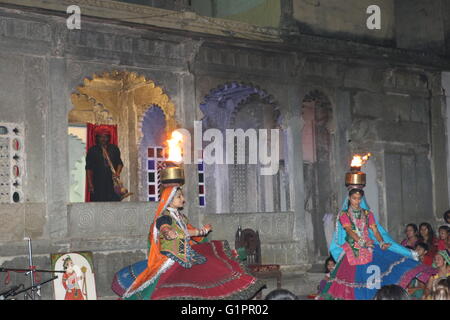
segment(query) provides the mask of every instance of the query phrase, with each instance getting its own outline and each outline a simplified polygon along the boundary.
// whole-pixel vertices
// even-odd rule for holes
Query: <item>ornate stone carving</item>
[[[26,80],[26,88],[31,91],[32,98],[34,107],[36,107],[42,114],[46,113],[49,104],[48,99],[46,77],[45,77],[47,65],[44,59],[35,57],[28,57],[25,61],[26,70],[28,70]]]
[[[15,38],[19,39],[50,42],[52,34],[51,29],[49,24],[39,22],[35,21],[30,21],[13,18],[0,17],[0,36],[6,36]]]
[[[77,88],[77,93],[73,93],[71,97],[74,107],[69,114],[69,122],[90,122],[111,124],[112,123],[118,123],[123,117],[126,108],[136,108],[138,132],[140,132],[140,126],[146,111],[153,105],[159,106],[163,111],[166,117],[167,129],[168,133],[177,127],[175,119],[175,106],[161,88],[156,86],[154,82],[133,72],[121,71],[113,71],[111,72],[106,72],[99,76],[95,74],[92,79],[85,78],[83,85]],[[124,101],[125,95],[131,95],[131,100]],[[128,101],[133,101],[133,105],[126,105]]]
[[[239,110],[239,106],[249,103],[257,96],[260,100],[260,102],[272,105],[275,113],[279,114],[280,112],[278,105],[273,96],[268,94],[266,91],[252,84],[230,82],[211,90],[207,96],[205,96],[204,102],[200,104],[200,108],[204,115],[203,121],[208,124],[206,127],[222,128],[229,128],[234,123],[236,115]]]
[[[197,59],[197,68],[204,68],[209,65],[213,66],[222,65],[238,68],[241,73],[245,70],[263,72],[271,72],[265,76],[275,76],[287,72],[287,71],[291,72],[295,69],[290,66],[295,63],[293,56],[284,54],[275,55],[271,53],[233,49],[226,47],[222,48],[202,46]]]
[[[136,203],[132,206],[126,203],[105,204],[88,203],[90,204],[83,203],[71,204],[69,207],[69,219],[70,233],[73,238],[94,239],[101,237],[118,237],[141,236],[145,237],[148,233],[152,217],[148,212],[154,212],[156,208],[156,204],[154,205],[143,202],[141,203]]]
[[[62,57],[64,54],[66,45],[68,38],[68,31],[66,26],[56,25],[53,29],[53,43],[52,54],[56,56]]]
[[[385,71],[383,77],[385,87],[398,89],[415,90],[424,91],[428,90],[429,80],[426,74],[424,73],[411,72],[404,70],[400,70],[391,68]]]
[[[81,212],[78,217],[78,228],[83,229],[81,230],[88,229],[94,229],[95,227],[95,220],[94,215],[95,215],[94,211],[86,208],[86,209]]]
[[[365,119],[357,119],[355,120],[354,120],[350,129],[350,137],[352,145],[359,144],[365,141],[372,140],[375,138],[374,134],[374,130],[370,127],[372,127],[369,120]]]

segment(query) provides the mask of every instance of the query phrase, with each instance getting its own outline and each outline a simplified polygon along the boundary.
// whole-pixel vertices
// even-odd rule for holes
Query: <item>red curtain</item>
[[[105,130],[109,131],[110,135],[110,143],[113,144],[118,145],[117,125],[99,125],[88,123],[87,124],[87,134],[86,153],[92,146],[96,145],[96,138],[95,140],[96,131],[101,130]],[[87,176],[86,174],[85,198],[85,202],[90,202],[90,194],[88,189]]]

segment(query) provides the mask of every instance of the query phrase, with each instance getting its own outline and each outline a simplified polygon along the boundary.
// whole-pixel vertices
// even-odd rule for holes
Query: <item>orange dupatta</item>
[[[138,289],[147,282],[154,281],[159,271],[163,265],[170,258],[160,253],[160,243],[158,240],[158,231],[156,228],[156,220],[160,217],[161,213],[165,210],[172,200],[178,188],[177,186],[171,186],[164,189],[162,193],[160,202],[155,214],[149,233],[150,250],[148,256],[148,262],[147,267],[136,279],[124,295],[131,296]]]

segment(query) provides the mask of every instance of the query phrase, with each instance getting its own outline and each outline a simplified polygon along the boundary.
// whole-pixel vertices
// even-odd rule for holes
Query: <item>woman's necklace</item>
[[[364,222],[364,220],[362,224],[360,229],[356,220],[359,220],[361,217],[361,212],[362,212],[361,208],[357,209],[355,209],[352,207],[350,207],[352,214],[350,215],[356,230],[355,230],[358,236],[361,237],[362,237],[365,225]]]
[[[359,219],[361,215],[361,210],[362,212],[361,208],[357,209],[354,209],[352,206],[351,209],[352,213],[354,213],[357,219]]]
[[[172,215],[175,219],[178,224],[184,232],[186,238],[190,238],[188,230],[186,225],[184,222],[180,212],[177,209],[169,207],[167,208]]]

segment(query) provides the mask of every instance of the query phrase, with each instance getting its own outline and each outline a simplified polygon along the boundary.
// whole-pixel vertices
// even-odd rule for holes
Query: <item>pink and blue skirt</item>
[[[414,278],[426,283],[431,276],[436,273],[436,269],[399,254],[388,250],[382,250],[377,244],[373,251],[373,257],[370,263],[359,265],[350,265],[345,254],[339,261],[331,274],[329,280],[318,296],[322,299],[334,299],[349,300],[372,300],[377,292],[382,286],[395,284],[400,286],[406,288]]]

